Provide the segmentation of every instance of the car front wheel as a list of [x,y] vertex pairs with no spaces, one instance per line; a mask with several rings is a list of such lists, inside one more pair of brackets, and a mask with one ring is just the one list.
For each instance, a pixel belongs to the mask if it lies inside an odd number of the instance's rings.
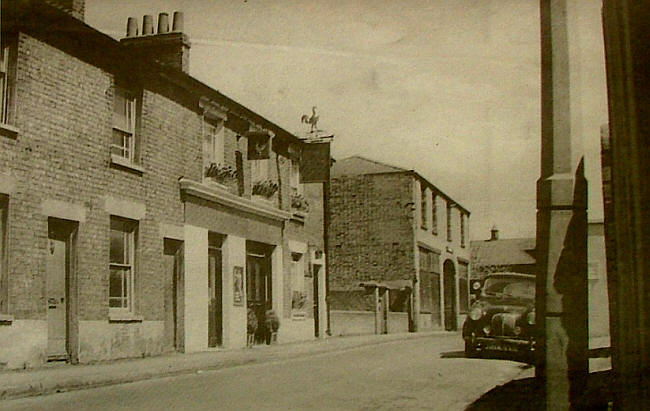
[[468,339],[466,340],[465,341],[465,346],[464,350],[466,359],[467,358],[473,358],[477,357],[478,353],[478,351],[475,344],[473,343]]

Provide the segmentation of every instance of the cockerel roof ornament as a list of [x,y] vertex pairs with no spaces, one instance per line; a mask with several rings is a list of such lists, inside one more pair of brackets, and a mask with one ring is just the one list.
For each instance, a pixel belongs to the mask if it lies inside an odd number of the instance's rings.
[[301,120],[302,123],[309,124],[310,126],[310,132],[313,133],[317,131],[317,123],[319,119],[319,117],[316,113],[316,106],[312,106],[312,113],[311,117],[306,114],[302,115]]

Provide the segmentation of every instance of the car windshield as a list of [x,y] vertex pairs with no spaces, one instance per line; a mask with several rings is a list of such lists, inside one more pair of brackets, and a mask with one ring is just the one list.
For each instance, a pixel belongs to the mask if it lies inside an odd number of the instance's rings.
[[486,295],[496,295],[530,299],[534,299],[535,295],[535,283],[534,279],[507,277],[494,277],[486,279],[483,289],[483,293]]

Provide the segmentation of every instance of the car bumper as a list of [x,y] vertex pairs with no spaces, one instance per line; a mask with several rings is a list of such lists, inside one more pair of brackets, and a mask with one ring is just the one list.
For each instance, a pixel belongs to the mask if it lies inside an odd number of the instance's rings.
[[529,340],[505,337],[482,337],[468,336],[464,339],[470,341],[477,349],[503,351],[521,351],[528,350],[533,351],[535,348],[535,344],[533,340]]

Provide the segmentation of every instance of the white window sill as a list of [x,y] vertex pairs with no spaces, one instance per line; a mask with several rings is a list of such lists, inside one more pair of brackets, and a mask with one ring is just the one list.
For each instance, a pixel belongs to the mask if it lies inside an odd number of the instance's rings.
[[143,316],[134,314],[134,313],[118,310],[114,311],[109,309],[109,322],[143,322]]
[[274,200],[270,198],[267,198],[263,196],[255,194],[251,196],[251,199],[255,201],[266,205],[271,207],[275,207]]
[[14,316],[9,314],[0,314],[0,325],[11,325],[14,319]]
[[11,138],[16,138],[20,131],[18,128],[12,125],[4,123],[0,123],[0,132],[1,134]]
[[228,186],[225,185],[218,182],[211,178],[207,177],[206,176],[203,180],[203,184],[205,184],[213,188],[228,192],[230,191],[228,187]]
[[111,164],[117,165],[124,168],[134,171],[141,174],[145,171],[143,167],[140,166],[125,158],[115,154],[111,154]]

